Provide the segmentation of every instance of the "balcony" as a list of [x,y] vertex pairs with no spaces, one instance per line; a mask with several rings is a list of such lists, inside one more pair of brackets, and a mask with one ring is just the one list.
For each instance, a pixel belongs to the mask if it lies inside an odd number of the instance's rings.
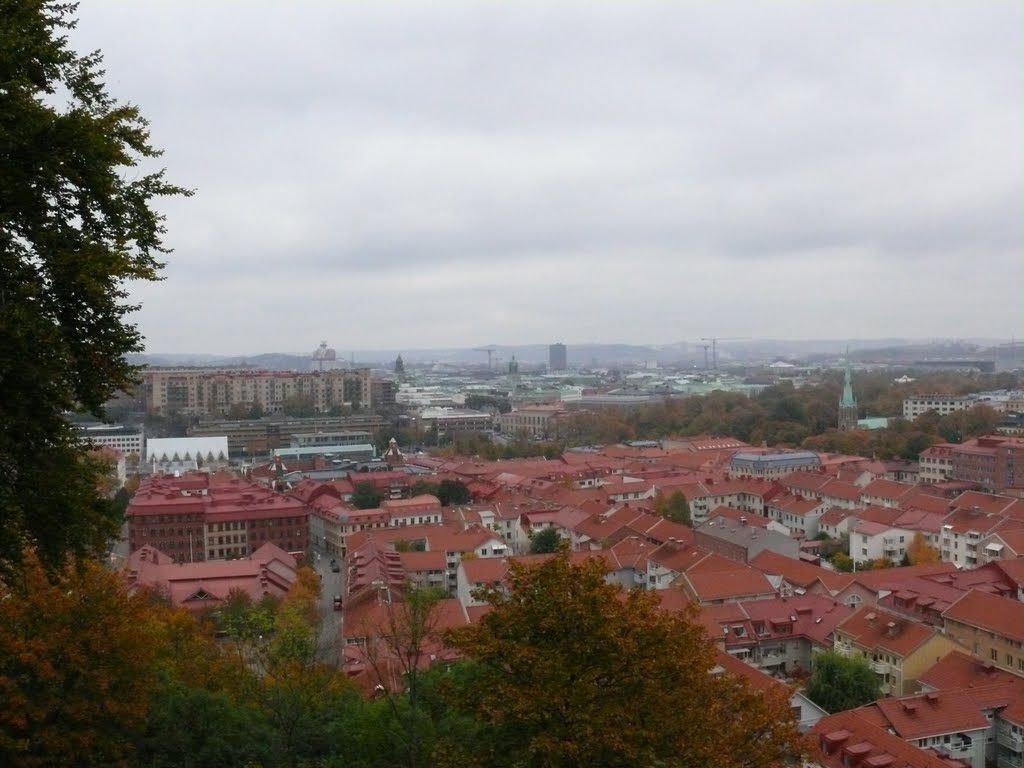
[[1024,761],[1017,757],[1006,756],[1002,756],[998,758],[997,764],[998,768],[1024,768]]
[[870,664],[872,671],[878,674],[883,675],[889,674],[891,667],[889,663],[882,661],[872,661]]
[[887,696],[891,694],[892,690],[892,686],[888,683],[884,683],[880,685],[879,690],[883,696]]
[[758,660],[758,665],[761,667],[769,667],[778,665],[784,663],[785,659],[783,655],[775,653],[771,654],[766,654],[761,656]]
[[997,733],[997,740],[1000,745],[1016,752],[1024,752],[1024,736],[1014,735],[1009,730],[999,730]]

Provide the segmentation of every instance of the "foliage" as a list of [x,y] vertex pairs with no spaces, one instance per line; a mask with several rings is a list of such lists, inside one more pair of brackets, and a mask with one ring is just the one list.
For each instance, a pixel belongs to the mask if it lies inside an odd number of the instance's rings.
[[383,494],[377,490],[372,481],[361,481],[354,484],[354,491],[350,503],[358,509],[369,509],[378,508],[384,499]]
[[299,393],[286,398],[282,403],[282,412],[287,416],[297,418],[307,418],[317,415],[317,410],[313,399],[309,394]]
[[667,498],[660,492],[654,499],[654,509],[657,514],[669,520],[692,527],[691,511],[686,496],[680,491],[675,491]]
[[530,554],[545,554],[557,552],[561,545],[561,538],[556,528],[552,527],[547,527],[533,533],[530,537]]
[[836,570],[840,572],[852,572],[854,569],[854,562],[850,556],[844,552],[841,551],[834,554],[831,561]]
[[150,689],[156,680],[156,650],[147,630],[147,601],[141,596],[129,597],[120,578],[89,560],[47,574],[35,552],[29,550],[24,556],[18,580],[0,581],[0,729],[0,764],[12,767],[66,765],[126,765],[133,737],[143,732]]
[[10,567],[29,546],[46,566],[55,568],[70,554],[98,553],[117,532],[118,518],[111,502],[97,497],[96,480],[103,466],[83,457],[77,431],[63,414],[80,410],[102,418],[104,402],[134,386],[137,370],[126,362],[126,353],[142,350],[142,337],[126,316],[135,308],[128,303],[127,281],[157,281],[164,252],[162,218],[150,206],[158,198],[189,193],[164,181],[164,173],[138,170],[160,154],[151,146],[148,128],[137,107],[120,104],[105,89],[100,53],[81,56],[69,47],[68,36],[75,6],[37,0],[5,0],[0,7],[0,79],[4,105],[0,131],[0,359],[0,567]]
[[923,532],[917,531],[907,548],[906,553],[907,560],[910,565],[932,564],[941,562],[941,556],[938,550],[928,542]]
[[833,650],[828,650],[814,656],[812,673],[806,685],[806,693],[809,698],[828,712],[833,713],[859,707],[877,700],[881,696],[880,679],[872,670],[866,657],[859,655],[847,657]]
[[464,482],[460,480],[445,479],[441,481],[438,487],[438,497],[443,506],[469,504],[472,500],[472,496],[468,488]]
[[437,749],[439,765],[537,766],[766,766],[791,761],[800,751],[800,739],[789,711],[788,693],[757,695],[728,675],[710,675],[714,652],[702,628],[686,613],[661,612],[656,594],[642,591],[627,592],[605,582],[604,565],[593,558],[575,566],[564,553],[530,568],[513,563],[508,576],[509,593],[489,589],[484,595],[494,607],[479,624],[450,631],[448,641],[480,665],[476,684],[450,693],[451,706],[458,711],[475,713],[485,733],[468,747],[457,739],[445,740]]

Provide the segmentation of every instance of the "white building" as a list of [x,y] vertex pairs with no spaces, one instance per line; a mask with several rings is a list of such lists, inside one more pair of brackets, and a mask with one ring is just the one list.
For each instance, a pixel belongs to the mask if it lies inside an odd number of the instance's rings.
[[80,436],[86,441],[96,446],[104,446],[112,448],[126,456],[133,454],[141,458],[143,454],[144,436],[143,431],[129,429],[123,425],[111,424],[92,424],[80,427]]
[[941,394],[923,394],[906,398],[903,403],[903,419],[913,420],[930,411],[935,411],[940,417],[959,411],[969,409],[978,403],[973,396],[957,396]]
[[146,441],[146,460],[153,474],[163,474],[184,473],[190,471],[212,471],[227,467],[229,463],[227,436],[213,437],[170,438],[150,439]]

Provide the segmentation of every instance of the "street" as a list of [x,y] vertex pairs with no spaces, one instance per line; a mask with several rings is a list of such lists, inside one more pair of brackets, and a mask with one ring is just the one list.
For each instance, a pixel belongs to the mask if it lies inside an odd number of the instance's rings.
[[343,595],[343,572],[336,573],[331,570],[330,557],[324,554],[314,552],[312,556],[314,568],[321,578],[321,593],[320,606],[323,619],[320,644],[321,650],[324,660],[340,663],[340,640],[339,635],[342,613],[334,609],[334,597]]

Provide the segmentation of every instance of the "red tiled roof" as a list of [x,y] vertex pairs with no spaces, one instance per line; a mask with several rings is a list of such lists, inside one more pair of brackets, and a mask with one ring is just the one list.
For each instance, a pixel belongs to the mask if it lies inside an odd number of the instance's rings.
[[763,550],[750,561],[751,565],[764,573],[784,577],[791,585],[807,589],[816,581],[820,581],[828,590],[834,594],[848,585],[853,579],[852,574],[843,574],[828,570],[804,561],[788,557],[770,550]]
[[1024,603],[975,589],[965,594],[943,613],[944,618],[956,621],[1002,635],[1019,642],[1024,641]]
[[[859,765],[868,768],[887,766],[891,768],[951,768],[950,764],[934,753],[920,749],[860,715],[860,710],[839,713],[823,718],[810,729],[809,734],[813,760],[826,768],[848,768],[846,757],[850,750],[855,750],[860,757]],[[882,761],[883,755],[893,758],[892,762]]]
[[708,572],[692,568],[681,576],[699,601],[709,601],[747,598],[755,596],[769,596],[775,594],[775,589],[763,573],[748,566],[733,563],[733,569]]
[[1017,677],[1011,673],[1003,671],[988,663],[961,651],[952,651],[944,656],[919,677],[919,682],[939,690],[984,686],[996,683],[1016,683],[1020,685],[1022,697],[1024,694],[1024,679]]
[[905,658],[938,632],[935,630],[873,605],[865,605],[838,625],[837,631],[850,636],[857,645],[868,650],[880,648]]
[[899,698],[881,699],[866,708],[876,708],[884,717],[889,726],[903,739],[910,740],[956,732],[985,729],[991,724],[981,711],[972,690],[962,690],[925,694]]

